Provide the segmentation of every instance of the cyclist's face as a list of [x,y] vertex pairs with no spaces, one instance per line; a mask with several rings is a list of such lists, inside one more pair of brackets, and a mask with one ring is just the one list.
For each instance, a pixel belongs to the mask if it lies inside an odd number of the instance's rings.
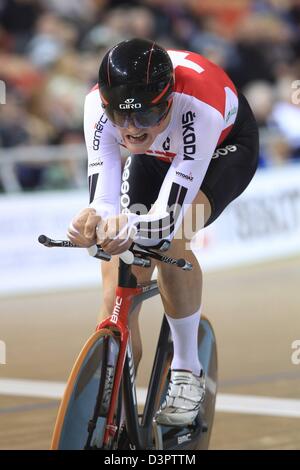
[[152,127],[144,128],[136,128],[131,120],[126,128],[118,127],[119,131],[128,150],[132,153],[145,153],[150,148],[158,134],[164,131],[168,125],[170,121],[171,115],[172,110],[170,110],[167,116],[157,125]]

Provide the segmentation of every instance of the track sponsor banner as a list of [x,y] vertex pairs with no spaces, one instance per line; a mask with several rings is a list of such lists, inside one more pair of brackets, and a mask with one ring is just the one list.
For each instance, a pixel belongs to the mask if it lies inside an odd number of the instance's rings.
[[[38,236],[43,233],[51,237],[60,239],[65,238],[68,225],[73,216],[88,204],[86,190],[12,195],[1,195],[0,200],[0,295],[8,295],[24,292],[34,292],[43,290],[85,287],[99,285],[100,277],[99,262],[89,257],[85,250],[77,249],[46,248],[40,245],[37,240]],[[216,222],[202,232],[201,236],[195,236],[194,249],[204,270],[224,268],[288,256],[300,254],[300,164],[281,168],[259,171],[246,191],[226,209]]]
[[38,235],[45,234],[52,238],[65,239],[68,225],[74,215],[88,205],[87,192],[78,191],[74,192],[54,192],[14,195],[0,197],[0,221],[1,225],[0,234],[0,294],[4,295],[19,292],[33,292],[41,290],[56,289],[83,286],[89,286],[93,280],[99,279],[99,263],[89,257],[84,249],[76,249],[46,248],[38,243]]
[[[204,231],[204,235],[195,238],[194,248],[203,266],[207,269],[228,267],[246,263],[254,263],[266,260],[300,254],[300,165],[292,165],[287,167],[270,169],[257,172],[250,185],[240,197],[233,201],[218,219]],[[196,244],[199,237],[200,243]]]

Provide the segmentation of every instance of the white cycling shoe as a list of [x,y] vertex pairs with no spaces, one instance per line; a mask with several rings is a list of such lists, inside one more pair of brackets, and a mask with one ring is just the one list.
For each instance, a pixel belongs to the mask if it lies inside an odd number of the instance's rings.
[[205,378],[204,373],[202,370],[200,377],[195,376],[192,372],[179,370],[172,370],[168,391],[165,399],[155,417],[157,423],[162,425],[171,426],[182,426],[192,424],[198,413],[205,396]]

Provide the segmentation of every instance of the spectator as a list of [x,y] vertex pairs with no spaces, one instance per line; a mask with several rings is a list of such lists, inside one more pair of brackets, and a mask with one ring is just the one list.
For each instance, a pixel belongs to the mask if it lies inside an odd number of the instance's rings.
[[0,8],[0,23],[4,29],[10,36],[13,42],[14,50],[20,53],[24,52],[24,46],[29,38],[30,38],[33,32],[35,24],[41,12],[40,2],[37,0],[2,0],[2,8]]
[[[276,164],[300,157],[300,123],[299,105],[291,102],[291,82],[300,78],[300,0],[290,0],[283,2],[276,0],[230,0],[223,2],[216,0],[131,0],[48,0],[0,0],[0,76],[9,90],[8,103],[0,118],[0,146],[7,148],[22,145],[47,145],[70,142],[81,142],[83,106],[85,95],[97,80],[98,67],[102,56],[110,46],[126,38],[136,36],[152,38],[168,48],[180,48],[199,52],[226,69],[238,87],[244,91],[253,109],[259,124],[261,136],[261,166]],[[44,183],[45,171],[28,164],[25,168],[19,167],[19,177],[23,188],[41,187]]]
[[70,23],[61,19],[52,13],[46,13],[41,15],[37,22],[35,34],[34,36],[28,44],[27,49],[28,56],[31,62],[39,68],[48,68],[63,56],[66,51],[71,48],[75,49],[78,37],[77,29]]

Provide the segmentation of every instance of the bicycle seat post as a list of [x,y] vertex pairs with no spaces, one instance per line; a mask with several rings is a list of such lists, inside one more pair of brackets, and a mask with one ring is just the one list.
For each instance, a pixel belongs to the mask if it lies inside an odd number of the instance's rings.
[[118,279],[118,286],[121,287],[133,288],[137,287],[137,280],[136,276],[132,273],[131,266],[131,265],[124,263],[120,258],[119,262]]

